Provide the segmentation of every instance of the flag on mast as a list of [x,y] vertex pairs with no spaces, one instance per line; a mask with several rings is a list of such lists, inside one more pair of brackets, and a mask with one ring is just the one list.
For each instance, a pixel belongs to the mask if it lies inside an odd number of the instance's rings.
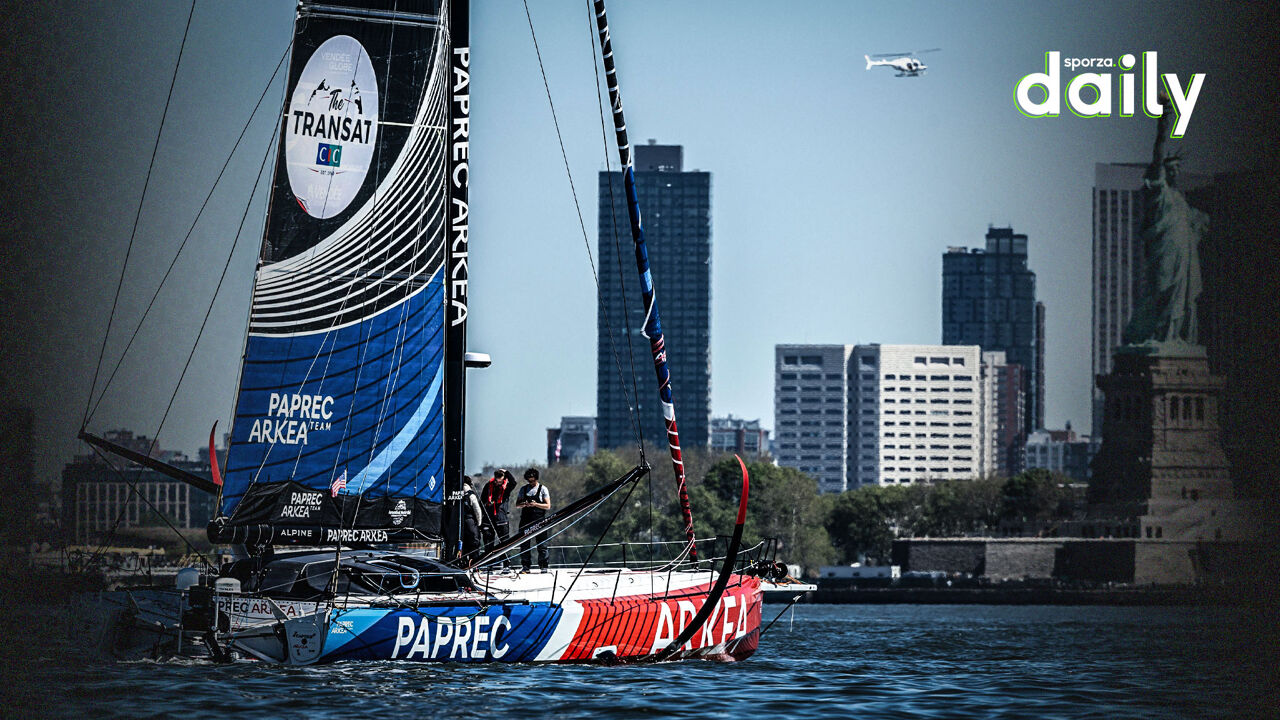
[[335,497],[342,491],[345,490],[347,481],[347,472],[345,467],[340,476],[335,479],[331,485],[331,495]]

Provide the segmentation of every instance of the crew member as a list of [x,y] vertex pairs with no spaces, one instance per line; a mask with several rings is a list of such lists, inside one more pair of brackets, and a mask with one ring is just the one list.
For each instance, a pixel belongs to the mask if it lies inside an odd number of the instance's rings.
[[[507,503],[517,484],[510,472],[504,469],[497,469],[490,480],[486,483],[480,498],[485,514],[485,522],[481,529],[487,548],[491,549],[497,544],[506,540],[509,535],[509,516]],[[504,556],[503,567],[510,567],[510,560]]]
[[[519,489],[516,507],[521,509],[520,527],[522,531],[527,527],[543,519],[550,508],[550,498],[548,489],[539,482],[539,471],[535,468],[529,468],[523,473],[527,484]],[[521,563],[523,572],[529,572],[531,568],[531,547],[536,543],[538,550],[538,563],[540,570],[545,572],[549,565],[549,554],[546,544],[548,537],[547,531],[537,533],[536,538],[526,538],[521,545]]]
[[480,527],[482,522],[482,510],[477,496],[474,491],[470,477],[464,476],[462,480],[462,532],[460,554],[466,556],[468,565],[475,560],[481,541]]

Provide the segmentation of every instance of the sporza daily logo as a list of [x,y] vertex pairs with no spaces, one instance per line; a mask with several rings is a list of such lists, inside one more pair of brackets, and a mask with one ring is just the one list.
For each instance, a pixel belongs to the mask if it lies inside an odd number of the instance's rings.
[[285,153],[290,187],[300,207],[311,216],[321,219],[333,217],[348,207],[360,189],[371,165],[378,128],[378,88],[373,67],[366,49],[355,39],[345,34],[329,38],[318,47],[307,62],[293,91],[285,119]]
[[[1139,98],[1134,71],[1139,60],[1133,53],[1126,53],[1117,60],[1110,58],[1062,58],[1059,51],[1045,52],[1045,71],[1028,74],[1019,80],[1015,88],[1015,102],[1019,111],[1030,117],[1056,117],[1060,115],[1064,94],[1061,83],[1063,68],[1074,71],[1085,67],[1091,71],[1078,73],[1068,81],[1065,91],[1065,102],[1069,111],[1080,117],[1111,117],[1118,101],[1120,117],[1134,117]],[[1172,139],[1184,136],[1206,77],[1205,73],[1193,73],[1185,87],[1176,73],[1159,74],[1157,51],[1141,53],[1141,100],[1143,112],[1150,117],[1160,117],[1165,109],[1163,99],[1171,101],[1175,119],[1171,132]],[[1118,88],[1113,85],[1113,68],[1120,69]],[[1165,99],[1160,96],[1161,82],[1165,90]]]

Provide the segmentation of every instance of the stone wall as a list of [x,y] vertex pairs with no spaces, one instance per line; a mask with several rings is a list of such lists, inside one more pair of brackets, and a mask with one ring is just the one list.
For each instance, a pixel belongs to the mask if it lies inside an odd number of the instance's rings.
[[1049,578],[1054,576],[1056,555],[1063,545],[1062,540],[1042,540],[1036,539],[1025,541],[1009,539],[988,541],[986,549],[986,576],[994,580],[1032,578]]
[[1097,582],[1134,583],[1135,573],[1134,547],[1137,541],[1130,539],[1111,539],[1093,540],[1072,539],[1064,541],[1054,569],[1054,577],[1065,580],[1075,580]]
[[892,563],[900,566],[902,572],[927,572],[940,571],[950,573],[965,573],[977,576],[985,574],[987,539],[915,539],[894,541],[892,549]]

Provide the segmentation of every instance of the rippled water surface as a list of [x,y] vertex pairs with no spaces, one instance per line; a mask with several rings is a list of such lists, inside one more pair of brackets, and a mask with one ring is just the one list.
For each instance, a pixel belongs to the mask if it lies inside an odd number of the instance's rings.
[[[796,607],[769,630],[754,658],[738,664],[687,662],[653,666],[422,665],[369,663],[291,669],[246,661],[222,667],[195,661],[167,662],[55,661],[52,652],[31,652],[6,673],[4,716],[335,718],[376,717],[539,717],[576,718],[671,716],[686,717],[783,718],[853,717],[866,718],[1243,718],[1280,716],[1278,651],[1259,629],[1275,622],[1254,612],[1216,608],[1176,608],[810,605]],[[766,623],[782,607],[765,605]]]

